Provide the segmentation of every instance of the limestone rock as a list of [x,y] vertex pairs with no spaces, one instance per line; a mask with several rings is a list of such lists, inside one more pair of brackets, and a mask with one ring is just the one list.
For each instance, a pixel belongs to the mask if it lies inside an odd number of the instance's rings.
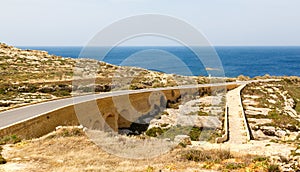
[[181,143],[185,145],[191,145],[191,140],[190,136],[186,135],[177,135],[176,137],[175,135],[174,142],[179,143]]
[[282,130],[276,130],[275,135],[275,136],[279,137],[283,137],[287,134],[286,131]]
[[265,135],[270,136],[275,136],[275,131],[276,133],[275,127],[269,126],[264,126],[260,127],[260,128]]

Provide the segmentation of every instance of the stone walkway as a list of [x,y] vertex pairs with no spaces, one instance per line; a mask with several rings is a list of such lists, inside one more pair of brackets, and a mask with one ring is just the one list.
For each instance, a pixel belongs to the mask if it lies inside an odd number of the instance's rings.
[[244,85],[239,86],[239,87],[228,92],[226,96],[228,108],[228,112],[229,116],[228,115],[229,127],[229,139],[228,143],[233,144],[231,143],[239,144],[246,143],[247,141],[247,132],[246,128],[244,124],[244,119],[242,115],[243,108],[241,104],[241,102],[240,91],[246,86]]

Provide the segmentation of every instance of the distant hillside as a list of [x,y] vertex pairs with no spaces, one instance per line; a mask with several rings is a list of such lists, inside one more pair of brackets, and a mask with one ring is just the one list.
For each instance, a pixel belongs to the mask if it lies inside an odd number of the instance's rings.
[[[75,66],[77,67],[84,63],[79,62],[92,61],[93,64],[98,64],[98,69],[95,84],[89,87],[95,88],[91,91],[102,92],[110,91],[112,88],[125,89],[139,89],[153,87],[160,87],[199,83],[206,83],[209,81],[204,77],[187,77],[156,72],[134,67],[121,67],[102,62],[89,59],[74,59],[51,55],[44,51],[32,50],[23,50],[1,43],[0,44],[0,71],[1,75],[0,82],[0,110],[8,109],[17,105],[22,105],[60,97],[71,96],[72,90],[77,89],[83,94],[92,90],[83,86],[74,88],[73,82],[73,70]],[[118,78],[118,80],[114,82],[113,78]],[[86,66],[82,66],[84,69]]]

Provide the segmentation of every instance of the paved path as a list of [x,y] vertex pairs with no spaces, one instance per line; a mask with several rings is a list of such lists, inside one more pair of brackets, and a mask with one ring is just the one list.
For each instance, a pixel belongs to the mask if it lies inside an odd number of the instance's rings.
[[246,128],[244,124],[244,119],[242,115],[243,108],[241,104],[241,100],[240,93],[241,89],[245,87],[245,85],[241,85],[241,86],[228,92],[226,96],[227,100],[228,110],[229,117],[228,115],[229,127],[229,143],[233,143],[240,144],[247,142],[247,132]]

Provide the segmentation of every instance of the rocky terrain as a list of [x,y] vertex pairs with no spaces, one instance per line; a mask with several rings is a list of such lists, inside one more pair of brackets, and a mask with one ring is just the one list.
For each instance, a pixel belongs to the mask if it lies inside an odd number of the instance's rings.
[[[249,83],[242,91],[242,106],[237,105],[244,110],[254,140],[241,143],[227,142],[220,144],[214,143],[216,139],[224,134],[224,117],[226,96],[221,94],[217,95],[206,95],[186,101],[182,100],[168,104],[168,108],[151,120],[145,132],[137,133],[133,130],[121,130],[107,140],[106,136],[97,141],[113,147],[113,141],[119,144],[127,142],[131,144],[123,144],[121,149],[129,151],[134,147],[133,143],[146,142],[135,149],[144,152],[149,140],[155,140],[161,138],[168,143],[174,141],[177,145],[154,159],[146,158],[139,160],[133,160],[121,158],[109,153],[89,140],[90,133],[81,127],[58,127],[56,131],[40,138],[29,140],[21,140],[15,135],[0,138],[0,162],[0,171],[65,171],[126,171],[257,171],[300,171],[300,77],[275,77],[281,81]],[[210,82],[204,77],[187,77],[156,72],[134,67],[117,66],[89,59],[74,59],[55,56],[42,51],[28,50],[22,50],[0,43],[0,52],[0,111],[32,103],[77,95],[125,89],[138,89],[156,87],[161,87]],[[149,156],[160,150],[162,145],[158,142],[154,142],[155,149],[147,150]],[[239,89],[237,97],[231,96],[232,102],[240,102]],[[249,80],[249,77],[241,76],[237,80]],[[274,78],[269,76],[255,78],[257,79]],[[92,71],[96,71],[94,77]]]
[[56,131],[38,139],[26,140],[13,144],[6,144],[2,153],[8,162],[4,165],[0,165],[0,171],[14,172],[41,171],[99,171],[107,172],[114,171],[120,172],[125,171],[144,172],[167,171],[165,172],[178,171],[186,172],[231,171],[260,171],[264,172],[273,171],[278,171],[278,166],[269,161],[267,156],[230,153],[232,152],[228,149],[214,148],[187,147],[178,146],[170,151],[159,156],[149,159],[144,159],[134,160],[126,158],[122,158],[106,152],[100,147],[91,142],[80,127],[58,127]]
[[[167,138],[174,137],[177,135],[185,135],[190,137],[191,141],[209,141],[214,142],[216,137],[221,136],[223,132],[223,125],[225,105],[225,100],[224,95],[218,95],[212,96],[197,97],[193,100],[188,101],[182,104],[175,108],[168,108],[154,119],[150,121],[148,129],[146,132],[147,135],[152,136],[163,136]],[[184,129],[185,127],[190,128],[185,131]],[[178,133],[175,132],[178,130]]]
[[[89,59],[75,59],[62,57],[51,55],[44,51],[30,50],[23,50],[1,43],[0,44],[0,71],[1,75],[0,82],[0,111],[9,109],[15,107],[37,102],[71,96],[73,93],[80,94],[84,94],[92,92],[103,92],[110,91],[113,89],[139,89],[153,87],[161,87],[187,84],[198,83],[205,83],[210,82],[204,77],[187,77],[156,72],[134,67],[123,67],[112,65],[107,63]],[[94,83],[84,84],[80,85],[80,82],[74,82],[74,79],[81,79],[74,76],[74,71],[84,71],[81,73],[92,71],[91,66],[96,65],[96,74],[90,77],[96,81]]]
[[242,92],[243,104],[245,111],[253,136],[255,140],[263,140],[268,141],[271,143],[276,143],[290,145],[297,147],[291,151],[285,162],[281,163],[282,168],[291,169],[300,169],[300,93],[300,78],[296,77],[287,77],[278,82],[260,83],[253,83],[248,85]]

